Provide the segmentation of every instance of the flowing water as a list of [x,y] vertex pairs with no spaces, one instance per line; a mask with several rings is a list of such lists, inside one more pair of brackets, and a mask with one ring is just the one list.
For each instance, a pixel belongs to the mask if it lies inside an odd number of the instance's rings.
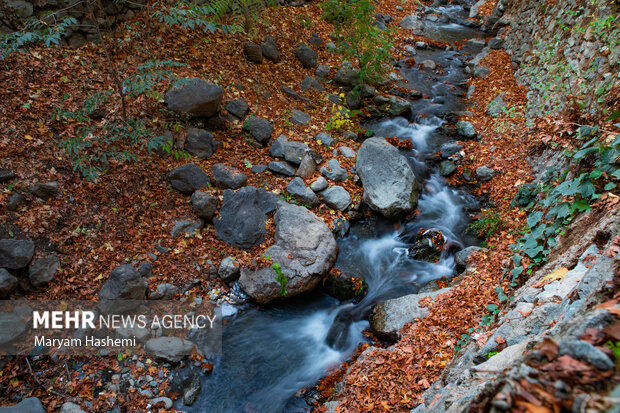
[[[455,86],[467,79],[463,69],[463,54],[454,50],[426,49],[416,60],[431,58],[443,67],[444,75],[439,75],[416,68],[402,70],[404,77],[417,89],[430,96],[412,104],[411,119],[398,118],[370,125],[377,136],[394,136],[411,140],[414,149],[407,154],[416,175],[424,180],[418,205],[419,215],[414,219],[394,225],[376,216],[354,225],[347,236],[338,240],[340,250],[336,267],[346,273],[364,278],[368,285],[368,294],[360,301],[343,303],[320,292],[294,298],[279,306],[261,309],[250,305],[231,312],[224,327],[222,353],[215,362],[213,372],[203,377],[201,396],[191,408],[178,406],[189,412],[303,412],[310,408],[299,394],[300,389],[313,386],[329,369],[344,362],[364,339],[362,331],[369,326],[366,318],[373,304],[417,291],[430,281],[455,275],[453,252],[467,245],[462,236],[468,224],[468,215],[464,209],[475,201],[464,192],[448,187],[435,169],[426,163],[429,154],[448,139],[441,134],[442,114],[463,110],[462,87]],[[407,251],[412,237],[421,228],[441,230],[451,248],[445,248],[438,263],[417,261],[408,257]],[[447,34],[441,27],[442,23],[431,26],[436,38],[442,33],[449,37],[471,37],[471,29],[462,26],[450,28]],[[461,17],[462,9],[452,7],[445,13]]]

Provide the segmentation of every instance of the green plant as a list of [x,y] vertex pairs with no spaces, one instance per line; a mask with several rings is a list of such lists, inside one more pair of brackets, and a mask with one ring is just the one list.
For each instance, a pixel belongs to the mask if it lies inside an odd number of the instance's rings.
[[[563,155],[571,161],[567,168],[562,170],[549,167],[539,183],[524,185],[520,190],[513,203],[520,205],[527,203],[527,227],[522,237],[512,247],[516,252],[513,257],[513,268],[511,272],[513,283],[524,271],[523,257],[527,256],[529,260],[527,268],[530,273],[534,267],[544,263],[551,250],[557,243],[557,237],[563,235],[566,227],[580,213],[591,209],[591,204],[601,198],[602,192],[616,190],[620,176],[620,134],[609,144],[600,143],[596,136],[583,144],[576,151],[566,151]],[[579,134],[578,139],[585,139],[589,134]]]
[[287,295],[286,284],[287,286],[288,281],[286,277],[284,275],[281,270],[281,264],[278,262],[276,262],[272,264],[272,268],[276,271],[276,276],[275,280],[280,283],[280,295],[283,297]]
[[242,25],[237,23],[230,27],[233,27],[235,31],[238,29],[242,30],[249,35],[253,28],[254,23],[259,19],[261,13],[266,7],[273,6],[277,4],[275,0],[211,0],[210,5],[212,7],[215,19],[219,21],[227,14],[231,13],[235,16],[240,16],[242,21]]
[[615,343],[610,340],[605,343],[605,346],[611,350],[616,360],[620,360],[620,341],[616,341]]
[[362,84],[369,84],[381,81],[389,68],[388,63],[391,59],[390,52],[393,46],[389,41],[391,34],[387,31],[383,31],[373,25],[375,21],[375,6],[373,0],[326,0],[319,4],[323,12],[323,18],[334,25],[334,31],[337,38],[337,51],[342,54],[345,59],[356,61],[359,68],[359,81],[354,90],[360,92]]
[[[357,110],[351,110],[345,107],[345,106],[333,104],[332,107],[332,115],[329,119],[325,126],[327,130],[331,130],[340,131],[356,129],[355,117],[361,112]],[[340,95],[343,97],[345,95]]]
[[499,312],[499,306],[496,304],[490,304],[485,307],[490,312],[482,316],[480,323],[481,326],[488,326],[492,323],[495,318],[495,317]]
[[229,32],[233,31],[229,26],[217,25],[214,21],[215,10],[209,5],[204,4],[200,5],[194,2],[190,2],[186,0],[181,0],[176,2],[173,6],[164,11],[161,3],[155,3],[152,7],[161,7],[162,9],[157,10],[153,13],[153,17],[159,21],[171,26],[177,25],[187,29],[192,29],[199,28],[206,32],[214,33],[219,27],[225,32]]
[[52,45],[59,45],[63,35],[72,26],[79,24],[75,17],[65,16],[61,18],[55,17],[53,19],[60,19],[54,24],[50,23],[52,15],[46,15],[40,19],[32,18],[25,21],[22,30],[11,33],[6,33],[0,34],[0,60],[4,60],[10,53],[23,51],[29,45],[41,43],[48,47]]
[[470,223],[469,229],[477,235],[487,240],[500,229],[504,222],[503,221],[499,212],[495,209],[484,209],[481,213],[479,218],[471,224]]

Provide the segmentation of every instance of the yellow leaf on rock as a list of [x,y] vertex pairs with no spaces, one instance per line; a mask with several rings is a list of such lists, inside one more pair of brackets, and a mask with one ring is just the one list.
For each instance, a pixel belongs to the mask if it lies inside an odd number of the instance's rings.
[[563,279],[569,271],[568,268],[562,267],[556,270],[544,277],[541,281],[551,280],[552,281]]

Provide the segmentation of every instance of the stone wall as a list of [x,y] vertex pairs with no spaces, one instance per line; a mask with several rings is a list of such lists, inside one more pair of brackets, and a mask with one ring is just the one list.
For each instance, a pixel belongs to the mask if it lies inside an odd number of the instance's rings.
[[[1,5],[0,10],[0,32],[9,32],[21,27],[26,19],[33,18],[41,19],[45,17],[51,23],[66,16],[73,16],[78,20],[78,24],[73,26],[65,32],[63,37],[68,44],[77,47],[85,43],[96,39],[96,30],[93,23],[88,15],[88,6],[84,0],[35,0],[31,1],[21,0],[0,0]],[[102,10],[96,2],[92,5],[101,28],[111,26],[135,16],[136,11],[142,7],[146,0],[101,0]],[[52,12],[53,16],[47,16]]]
[[515,62],[520,65],[516,75],[518,81],[531,89],[528,95],[531,105],[531,114],[540,115],[559,112],[565,108],[570,95],[575,95],[582,103],[583,109],[594,114],[601,110],[611,95],[610,91],[618,90],[620,75],[619,65],[620,49],[617,45],[620,40],[620,25],[617,19],[619,6],[607,1],[599,0],[576,1],[572,0],[499,0],[492,15],[485,24],[489,30],[506,30],[505,48]]

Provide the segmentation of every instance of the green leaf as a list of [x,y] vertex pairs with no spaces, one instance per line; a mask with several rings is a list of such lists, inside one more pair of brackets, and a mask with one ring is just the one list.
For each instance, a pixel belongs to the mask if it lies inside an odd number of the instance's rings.
[[607,120],[608,121],[612,121],[620,118],[620,109],[618,109],[614,111]]
[[601,177],[603,173],[604,172],[599,169],[596,169],[590,173],[590,178],[593,179],[597,179]]
[[496,304],[490,304],[486,306],[486,309],[490,311],[494,311],[498,309],[498,305]]
[[617,185],[614,183],[612,182],[610,182],[605,185],[604,190],[608,191],[613,189],[616,188]]
[[528,226],[531,228],[535,227],[540,221],[542,219],[543,213],[544,212],[539,211],[535,211],[528,216],[527,221]]

